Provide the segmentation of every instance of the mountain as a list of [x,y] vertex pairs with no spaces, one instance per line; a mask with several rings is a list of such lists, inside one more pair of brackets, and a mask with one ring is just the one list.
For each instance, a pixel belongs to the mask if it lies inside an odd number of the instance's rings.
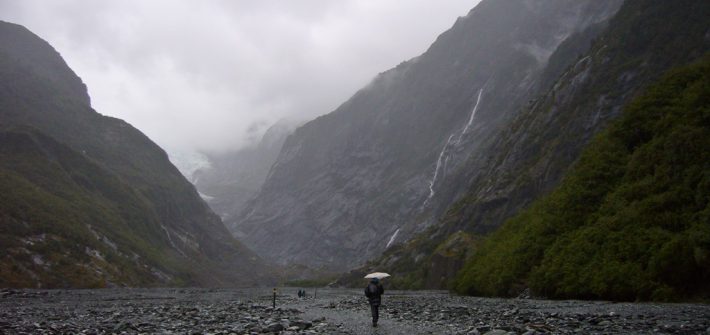
[[[467,193],[451,205],[436,227],[387,252],[381,257],[352,273],[351,278],[371,268],[391,268],[400,273],[402,287],[447,287],[467,258],[475,253],[484,237],[543,195],[552,192],[591,138],[619,116],[624,106],[671,67],[688,64],[710,50],[710,26],[706,19],[710,10],[708,3],[700,1],[662,2],[652,1],[627,1],[606,27],[589,43],[579,43],[589,38],[585,34],[573,35],[551,56],[546,72],[557,72],[557,77],[546,75],[548,87],[517,115],[513,120],[503,127],[485,151],[487,159],[472,158],[478,163],[467,170]],[[524,277],[505,278],[506,295],[516,294],[527,286]],[[581,53],[570,53],[568,46],[586,45]]]
[[0,153],[0,270],[0,286],[25,287],[77,287],[185,285],[223,286],[250,285],[269,278],[271,272],[256,255],[232,238],[220,220],[200,198],[194,188],[169,161],[165,152],[139,131],[124,121],[99,114],[92,109],[86,87],[50,45],[23,27],[0,21]]
[[671,72],[626,106],[621,116],[591,141],[558,187],[507,222],[483,243],[461,273],[457,285],[458,291],[472,294],[507,295],[522,283],[529,286],[534,294],[555,298],[611,299],[616,300],[675,300],[710,296],[710,140],[710,53],[701,62]]
[[[377,76],[372,82],[331,113],[316,119],[297,129],[286,141],[269,175],[255,199],[249,202],[240,216],[227,221],[252,249],[272,261],[283,263],[297,263],[330,270],[344,270],[360,264],[435,224],[448,205],[467,191],[466,171],[471,169],[469,158],[485,159],[487,153],[480,151],[493,141],[499,127],[513,119],[520,108],[541,91],[550,77],[557,78],[565,63],[553,70],[545,65],[568,37],[575,35],[593,36],[616,11],[622,1],[498,1],[484,0],[466,16],[458,19],[451,29],[441,35],[425,53]],[[585,48],[583,41],[567,49]]]
[[[243,148],[235,152],[217,153],[209,153],[205,154],[208,162],[207,166],[197,169],[192,176],[192,182],[213,210],[221,216],[223,220],[227,220],[240,214],[248,200],[256,195],[267,177],[271,167],[274,163],[286,139],[296,128],[297,123],[289,120],[283,119],[274,124],[265,132],[260,141],[256,145]],[[233,226],[227,227],[234,230]]]

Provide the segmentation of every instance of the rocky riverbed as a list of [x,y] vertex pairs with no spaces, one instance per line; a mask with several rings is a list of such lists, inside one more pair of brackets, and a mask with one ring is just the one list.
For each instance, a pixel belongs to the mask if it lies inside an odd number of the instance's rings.
[[117,289],[91,290],[0,290],[0,334],[254,334],[493,334],[650,333],[681,334],[710,334],[710,306],[701,304],[646,304],[518,299],[493,299],[452,296],[444,292],[387,292],[381,312],[380,327],[372,328],[369,321],[369,308],[359,290],[309,290],[307,299],[296,298],[297,288],[278,289],[276,308],[272,307],[272,291],[268,289]]

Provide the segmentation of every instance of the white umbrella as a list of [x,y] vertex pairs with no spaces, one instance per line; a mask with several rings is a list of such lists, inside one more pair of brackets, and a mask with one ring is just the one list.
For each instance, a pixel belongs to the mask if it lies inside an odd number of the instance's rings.
[[364,277],[364,278],[368,279],[373,278],[383,279],[382,278],[390,277],[391,276],[387,273],[379,272],[375,272],[369,274]]

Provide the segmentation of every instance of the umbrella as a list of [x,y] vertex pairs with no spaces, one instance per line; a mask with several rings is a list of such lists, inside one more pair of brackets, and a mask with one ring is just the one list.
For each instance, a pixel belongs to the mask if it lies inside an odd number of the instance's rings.
[[391,276],[387,273],[379,272],[373,272],[375,273],[371,273],[365,276],[364,278],[368,279],[372,278],[376,278],[381,279],[386,277],[390,277]]

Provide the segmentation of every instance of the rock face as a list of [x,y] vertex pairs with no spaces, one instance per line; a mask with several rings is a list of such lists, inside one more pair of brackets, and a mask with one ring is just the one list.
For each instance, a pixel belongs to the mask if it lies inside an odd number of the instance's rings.
[[[240,214],[246,203],[258,193],[279,153],[286,139],[296,128],[297,123],[289,120],[281,120],[270,127],[263,136],[257,145],[234,152],[205,154],[209,162],[209,167],[199,169],[192,174],[192,181],[205,200],[215,212],[221,216],[223,220],[227,220]],[[233,230],[234,226],[228,226],[229,230]]]
[[488,153],[482,151],[500,126],[511,120],[519,109],[559,72],[550,74],[544,71],[550,57],[569,36],[594,30],[617,10],[621,1],[549,1],[483,1],[466,16],[461,18],[423,54],[379,75],[368,85],[333,112],[310,122],[296,130],[287,140],[259,195],[247,205],[241,216],[228,221],[249,246],[268,259],[284,263],[294,262],[327,269],[342,270],[362,262],[432,225],[451,202],[466,191],[462,172],[470,168],[470,159],[484,159]]
[[710,296],[707,280],[710,276],[710,264],[707,259],[695,255],[710,255],[710,190],[710,178],[705,177],[710,171],[710,129],[706,113],[710,106],[710,57],[705,57],[690,66],[673,69],[625,106],[621,115],[589,143],[557,187],[509,220],[481,245],[462,271],[457,281],[457,290],[476,295],[517,295],[519,283],[527,285],[534,294],[557,299],[605,299],[619,301],[669,300],[700,300]]
[[130,285],[246,285],[265,278],[269,271],[255,255],[231,237],[220,220],[199,197],[194,188],[169,161],[165,152],[135,128],[121,120],[101,115],[92,109],[85,86],[50,45],[21,26],[0,21],[0,251],[0,286],[41,287],[72,287]]
[[[432,251],[452,235],[463,231],[475,235],[484,235],[494,230],[538,197],[553,190],[593,135],[601,130],[620,113],[622,107],[671,67],[687,64],[710,50],[710,27],[705,19],[710,9],[707,2],[695,1],[681,2],[627,1],[607,26],[591,36],[589,31],[574,35],[567,39],[550,58],[541,83],[546,87],[528,106],[524,106],[514,119],[504,126],[485,150],[488,154],[482,159],[472,156],[462,179],[468,187],[467,193],[451,205],[436,227],[410,240],[407,244],[388,250],[386,254],[359,271],[366,271],[367,267],[391,267],[403,270],[400,276],[425,277],[436,264],[432,260]],[[457,187],[451,183],[445,187]]]
[[[653,1],[638,1],[626,3],[589,49],[582,53],[539,96],[496,136],[496,140],[488,151],[495,154],[480,167],[467,172],[471,187],[466,196],[449,218],[462,225],[470,225],[473,231],[486,234],[501,225],[502,221],[539,196],[553,189],[593,135],[605,128],[608,122],[619,115],[624,105],[671,67],[687,64],[710,50],[710,25],[703,21],[710,7],[702,1],[689,1],[682,3],[657,3]],[[553,55],[553,61],[558,62],[567,57],[565,50]],[[678,29],[682,21],[686,28]],[[644,30],[645,34],[637,34],[638,30]]]

